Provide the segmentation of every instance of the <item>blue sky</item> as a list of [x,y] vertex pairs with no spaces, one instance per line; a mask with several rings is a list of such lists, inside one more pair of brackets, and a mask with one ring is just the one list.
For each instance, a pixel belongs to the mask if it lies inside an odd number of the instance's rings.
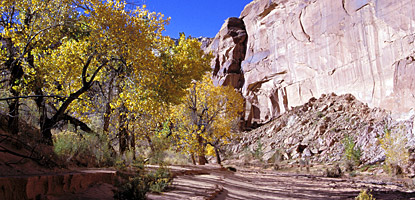
[[207,37],[214,37],[224,22],[229,17],[238,17],[245,6],[253,0],[140,0],[147,5],[147,9],[151,11],[159,12],[163,14],[167,17],[171,17],[170,23],[166,28],[165,34],[171,37],[178,38],[180,32],[184,32],[188,36],[190,35],[194,37],[204,36]]

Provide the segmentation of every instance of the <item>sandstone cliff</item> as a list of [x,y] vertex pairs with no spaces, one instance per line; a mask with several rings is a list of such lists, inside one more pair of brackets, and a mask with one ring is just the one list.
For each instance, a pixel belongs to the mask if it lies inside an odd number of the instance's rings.
[[240,90],[246,99],[246,107],[245,120],[249,123],[265,123],[285,112],[292,107],[306,103],[310,98],[333,92],[337,94],[351,93],[359,100],[373,107],[378,107],[398,112],[408,112],[415,104],[415,1],[410,0],[255,0],[246,6],[239,18],[229,18],[206,50],[213,52],[216,57],[212,62],[216,84],[231,85]]

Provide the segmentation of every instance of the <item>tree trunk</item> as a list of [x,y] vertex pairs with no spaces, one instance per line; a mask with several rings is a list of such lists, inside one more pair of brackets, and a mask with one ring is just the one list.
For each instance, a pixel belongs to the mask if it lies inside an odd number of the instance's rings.
[[201,165],[205,165],[207,162],[207,160],[205,156],[205,149],[206,145],[204,143],[204,138],[202,136],[198,135],[197,137],[199,145],[198,154],[198,164]]
[[[111,78],[108,84],[108,92],[107,96],[104,117],[104,123],[103,128],[104,134],[109,134],[109,128],[111,116],[111,111],[112,111],[110,103],[111,103],[113,91],[113,87],[115,76],[111,76]],[[105,97],[104,91],[103,94]]]
[[39,125],[40,127],[44,127],[46,120],[47,115],[46,114],[45,101],[43,97],[42,98],[43,94],[42,92],[39,88],[35,90],[35,94],[40,96],[35,99],[35,102],[38,108],[39,118]]
[[136,151],[135,153],[136,148],[135,139],[134,127],[133,125],[133,130],[131,135],[130,146],[132,150],[133,154],[133,159],[135,162],[136,158]]
[[[9,111],[8,116],[9,114],[8,121],[8,128],[10,132],[14,135],[17,135],[19,131],[19,125],[18,127],[19,121],[19,99],[13,99],[9,106]],[[17,96],[16,94],[15,96]]]
[[[20,104],[19,99],[13,99],[9,105],[9,110],[8,127],[12,134],[16,135],[19,131],[19,108]],[[10,93],[15,97],[19,96],[19,92],[13,88],[15,87],[13,86],[18,86],[19,82],[23,75],[23,70],[20,64],[12,64],[11,69],[11,74],[10,83],[11,81],[10,88]]]
[[193,165],[196,165],[196,161],[195,158],[194,153],[191,153],[190,155]]
[[108,135],[109,133],[110,118],[111,110],[110,102],[107,102],[106,107],[105,114],[104,112],[104,117],[103,121],[104,119],[103,130],[104,134]]
[[48,123],[50,123],[49,119],[47,117],[47,113],[45,101],[43,97],[43,93],[40,88],[38,88],[35,90],[35,94],[41,96],[37,98],[36,97],[35,102],[38,108],[39,116],[39,124],[40,128],[42,131],[42,137],[43,141],[47,144],[52,145],[52,139],[51,128],[48,128],[46,127]]
[[208,163],[206,158],[204,154],[205,153],[199,153],[198,158],[198,164],[200,165],[204,165]]
[[125,127],[123,127],[121,126],[119,130],[118,139],[119,137],[119,145],[120,155],[124,154],[124,153],[127,149],[127,140],[126,136],[127,131],[126,131]]
[[43,93],[40,87],[37,87],[34,92],[35,92],[36,95],[39,95],[40,96],[35,99],[35,102],[38,108],[39,116],[39,124],[42,135],[42,139],[44,142],[45,143],[49,145],[53,145],[51,129],[54,125],[50,123],[52,122],[50,120],[47,116],[47,113],[45,100],[43,96]]
[[221,161],[219,147],[218,149],[216,145],[215,144],[214,149],[215,151],[217,164],[221,165]]
[[85,86],[84,86],[74,93],[73,93],[63,102],[61,106],[53,116],[53,117],[49,119],[46,116],[45,121],[46,119],[44,127],[41,127],[41,130],[45,143],[49,145],[53,145],[51,130],[57,123],[64,119],[65,113],[65,112],[71,103],[90,88],[92,84],[87,82]]
[[[19,96],[20,92],[13,87],[20,85],[20,81],[24,74],[23,68],[20,63],[20,60],[16,60],[19,54],[17,53],[11,38],[3,38],[2,36],[3,45],[5,45],[8,52],[9,56],[7,60],[4,64],[7,69],[8,69],[10,73],[9,88],[10,93],[15,97]],[[19,132],[19,106],[20,104],[19,99],[13,99],[9,105],[8,116],[8,128],[11,133],[15,135]]]
[[[65,113],[72,102],[77,99],[83,94],[90,89],[94,82],[94,80],[98,73],[107,63],[107,61],[106,61],[99,66],[94,72],[91,77],[89,81],[87,81],[87,74],[88,68],[94,56],[94,54],[90,56],[86,62],[83,67],[82,74],[82,82],[83,86],[78,90],[75,93],[71,93],[68,98],[67,97],[65,101],[63,101],[61,106],[51,118],[45,117],[45,124],[42,128],[41,126],[41,131],[46,144],[51,145],[53,145],[51,130],[56,124],[64,119],[65,115]],[[22,77],[23,75],[23,69],[22,71]]]
[[111,153],[111,157],[114,157],[116,154],[116,152],[112,145],[112,143],[110,139],[109,128],[111,118],[110,113],[111,115],[111,109],[109,101],[106,106],[106,108],[104,116],[103,134],[107,137],[108,141],[108,148],[110,149]]
[[45,144],[52,146],[53,146],[53,143],[51,130],[55,123],[52,123],[51,120],[47,119],[46,120],[45,126],[44,126],[42,130],[41,128],[43,140]]
[[127,135],[126,122],[125,107],[123,104],[120,109],[119,125],[118,137],[119,139],[119,145],[120,155],[123,155],[127,148],[128,143],[127,142]]

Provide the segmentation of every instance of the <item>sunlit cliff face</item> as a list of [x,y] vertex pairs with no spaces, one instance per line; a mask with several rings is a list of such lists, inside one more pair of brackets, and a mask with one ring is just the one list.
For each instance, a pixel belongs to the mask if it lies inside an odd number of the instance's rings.
[[[250,3],[242,12],[240,18],[244,25],[242,32],[246,31],[246,47],[243,53],[237,50],[244,47],[232,40],[235,35],[229,27],[232,23],[228,19],[208,49],[213,51],[216,57],[211,66],[217,72],[214,77],[218,84],[230,84],[240,89],[246,100],[245,119],[249,124],[266,122],[295,106],[302,105],[312,97],[316,97],[333,92],[337,94],[351,93],[359,100],[373,107],[381,107],[399,113],[407,112],[415,106],[414,83],[415,66],[413,60],[414,52],[415,2],[408,0],[400,1],[372,0],[330,0],[304,1],[261,0]],[[239,70],[238,74],[229,70],[230,66]]]

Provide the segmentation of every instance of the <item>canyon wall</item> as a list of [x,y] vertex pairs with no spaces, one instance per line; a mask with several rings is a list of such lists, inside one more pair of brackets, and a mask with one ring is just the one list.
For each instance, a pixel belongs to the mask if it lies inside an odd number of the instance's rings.
[[222,85],[231,85],[240,90],[246,100],[245,120],[248,126],[265,123],[294,107],[306,103],[310,98],[333,92],[337,94],[351,93],[359,100],[373,107],[379,107],[399,113],[407,112],[415,106],[415,1],[410,0],[256,0],[246,6],[239,18],[229,18],[205,51],[213,51],[215,58],[212,62],[214,83]]

